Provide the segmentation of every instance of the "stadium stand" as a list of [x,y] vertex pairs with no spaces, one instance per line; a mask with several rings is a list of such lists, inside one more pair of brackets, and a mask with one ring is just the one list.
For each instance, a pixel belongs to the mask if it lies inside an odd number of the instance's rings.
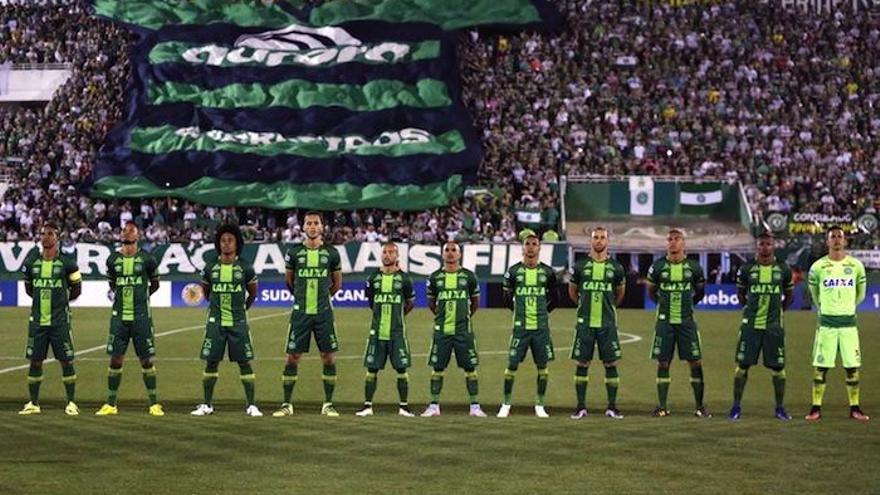
[[[559,229],[559,178],[564,175],[684,175],[712,179],[737,179],[745,185],[749,203],[761,219],[774,212],[850,214],[876,213],[880,200],[880,117],[876,109],[880,99],[880,21],[871,16],[788,14],[772,6],[738,1],[701,8],[646,2],[563,0],[557,4],[568,20],[562,33],[497,36],[474,31],[462,34],[461,57],[465,99],[483,136],[486,154],[477,185],[447,208],[413,213],[378,211],[332,212],[332,241],[391,239],[429,242],[444,238],[504,241],[515,239],[518,211],[540,212],[540,229]],[[298,217],[291,213],[249,208],[218,208],[172,199],[107,202],[86,197],[82,189],[105,134],[121,118],[130,34],[110,23],[89,17],[81,1],[9,2],[0,7],[0,63],[65,63],[74,67],[73,75],[46,106],[0,106],[0,157],[14,173],[0,204],[0,241],[33,237],[41,219],[59,222],[74,240],[111,240],[124,220],[132,217],[144,225],[148,241],[202,241],[217,221],[238,220],[251,239],[296,241],[301,236]],[[877,234],[860,236],[857,245],[877,247]]]

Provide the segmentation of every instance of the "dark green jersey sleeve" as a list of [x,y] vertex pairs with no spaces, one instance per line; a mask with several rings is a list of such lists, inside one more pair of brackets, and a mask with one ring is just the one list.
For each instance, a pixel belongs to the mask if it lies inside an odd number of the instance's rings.
[[437,285],[437,279],[442,272],[440,271],[434,271],[426,280],[426,288],[427,296],[432,299],[436,299],[437,297],[438,286]]
[[517,263],[509,268],[505,273],[503,277],[502,284],[502,289],[506,292],[513,293],[515,289],[515,277],[514,273],[520,263]]
[[37,254],[32,253],[28,255],[24,263],[23,263],[21,271],[24,279],[27,282],[32,283],[34,278],[33,274],[33,270],[34,264],[37,259],[39,255],[39,251],[37,250]]
[[662,264],[664,263],[664,259],[662,258],[657,260],[650,266],[646,277],[648,282],[653,285],[660,285],[660,272],[662,268]]
[[147,278],[151,280],[158,279],[158,263],[156,259],[152,254],[144,252],[143,254],[144,258],[144,266]]
[[793,278],[791,268],[787,264],[783,262],[779,262],[782,271],[782,275],[783,291],[789,291],[793,290]]
[[618,287],[626,284],[626,273],[625,269],[622,264],[615,260],[612,261],[615,265],[615,277],[614,281],[615,287]]
[[244,261],[240,261],[242,268],[244,280],[244,284],[248,285],[257,281],[257,277],[254,269],[252,265]]
[[328,267],[331,273],[341,271],[341,258],[337,249],[331,245],[332,246],[328,246],[329,258]]
[[117,259],[119,255],[117,251],[114,251],[108,258],[106,262],[106,278],[111,282],[109,283],[114,284],[116,279],[117,274],[115,268]]
[[63,269],[67,279],[68,284],[73,285],[81,284],[82,278],[75,257],[71,255],[64,255],[61,257]]
[[689,260],[688,263],[690,264],[693,275],[692,279],[694,286],[706,283],[705,275],[702,267],[697,261]]
[[215,264],[216,264],[216,260],[213,260],[206,263],[204,268],[202,272],[202,283],[206,285],[211,285],[211,273]]
[[405,300],[415,300],[415,293],[413,283],[411,278],[407,273],[402,273],[402,287],[403,295]]
[[[752,261],[747,261],[739,267],[737,272],[736,279],[736,285],[739,290],[747,290],[749,282],[749,275],[752,264]],[[742,301],[741,304],[745,304]]]
[[289,271],[295,271],[296,255],[297,252],[302,245],[295,245],[288,249],[285,255],[285,269]]
[[552,268],[544,264],[546,277],[545,291],[546,301],[546,305],[548,312],[553,311],[558,305],[558,300],[557,279],[556,274]]
[[468,279],[468,286],[470,293],[471,297],[478,296],[480,295],[480,286],[476,277],[475,273],[469,270],[466,270],[467,275]]

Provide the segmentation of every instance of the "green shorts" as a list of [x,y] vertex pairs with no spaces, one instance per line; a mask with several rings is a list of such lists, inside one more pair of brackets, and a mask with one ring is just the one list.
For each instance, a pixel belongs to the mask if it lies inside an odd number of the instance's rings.
[[316,315],[307,315],[301,310],[294,310],[291,314],[288,332],[288,339],[286,350],[287,354],[296,354],[309,353],[311,337],[313,333],[319,351],[323,353],[338,352],[338,346],[334,318],[332,310],[323,312]]
[[453,351],[455,352],[456,361],[458,366],[463,369],[468,369],[477,368],[479,361],[476,345],[475,337],[472,332],[462,333],[457,333],[450,335],[435,331],[433,335],[432,344],[429,356],[428,365],[437,370],[443,370],[447,368]]
[[384,369],[386,361],[390,360],[392,367],[396,370],[408,369],[411,365],[411,356],[408,342],[405,336],[401,334],[397,335],[392,334],[390,340],[380,340],[371,330],[371,334],[368,340],[364,358],[364,367],[370,369]]
[[547,363],[555,359],[554,348],[549,329],[535,330],[524,330],[518,329],[513,331],[509,344],[509,367],[514,369],[525,360],[527,352],[531,349],[533,359],[537,367],[542,368],[546,367]]
[[834,368],[836,364],[837,356],[839,349],[843,368],[861,368],[861,361],[859,336],[857,327],[832,328],[820,326],[816,332],[813,353],[813,367]]
[[598,356],[604,362],[612,362],[621,359],[622,354],[619,337],[616,327],[594,328],[589,327],[586,323],[579,323],[576,325],[570,358],[580,362],[592,361],[595,349],[598,348]]
[[138,357],[143,359],[155,356],[154,332],[151,318],[145,317],[131,321],[124,321],[120,318],[116,317],[112,317],[110,321],[110,330],[107,342],[106,351],[108,355],[115,356],[124,356],[127,350],[130,341],[133,341],[135,350]]
[[52,348],[53,354],[56,360],[63,361],[69,361],[73,360],[75,355],[70,324],[62,324],[47,326],[41,326],[35,322],[30,322],[28,328],[28,336],[25,354],[26,358],[32,361],[44,361],[47,357],[50,344]]
[[766,368],[783,369],[785,364],[785,336],[783,328],[769,328],[765,330],[758,330],[746,325],[741,325],[739,332],[735,361],[738,365],[747,367],[758,364],[758,355],[763,353],[763,363]]
[[657,321],[655,325],[655,332],[651,354],[652,359],[660,361],[671,361],[676,347],[678,347],[678,355],[680,360],[696,361],[701,359],[701,347],[699,333],[695,321],[689,321],[678,324],[673,324],[663,321]]
[[200,357],[207,362],[218,362],[222,360],[227,348],[229,360],[235,362],[249,361],[254,359],[254,355],[251,336],[248,324],[244,322],[238,323],[232,326],[222,326],[215,321],[208,321]]

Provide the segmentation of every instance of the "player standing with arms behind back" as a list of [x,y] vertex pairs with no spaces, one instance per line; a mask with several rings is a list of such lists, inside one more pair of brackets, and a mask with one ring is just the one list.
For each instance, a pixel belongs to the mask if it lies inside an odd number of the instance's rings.
[[591,233],[591,250],[588,258],[574,268],[568,290],[570,299],[578,304],[574,342],[572,346],[571,357],[576,363],[575,382],[577,405],[571,419],[581,419],[587,416],[586,395],[589,377],[588,372],[595,347],[605,367],[605,381],[608,400],[605,416],[614,419],[623,419],[622,415],[615,405],[619,384],[618,363],[622,356],[617,327],[617,307],[622,301],[625,295],[626,274],[621,264],[608,255],[608,231],[603,227],[595,227]]
[[508,366],[504,373],[504,399],[496,417],[505,418],[510,414],[512,392],[517,369],[530,348],[537,370],[537,383],[536,402],[534,407],[535,415],[540,418],[549,418],[544,406],[544,400],[548,383],[548,363],[554,359],[554,350],[550,332],[550,314],[557,305],[557,296],[556,277],[551,267],[539,261],[541,245],[538,236],[530,233],[523,241],[523,260],[511,266],[504,276],[503,285],[505,305],[513,311],[513,326],[508,355]]
[[263,415],[255,404],[255,376],[251,363],[254,357],[251,335],[247,319],[247,312],[257,295],[257,278],[252,266],[239,257],[243,248],[243,238],[238,225],[225,224],[218,227],[215,237],[215,248],[219,258],[205,265],[202,278],[202,287],[209,304],[207,326],[200,357],[207,362],[203,376],[204,402],[190,413],[194,416],[204,416],[213,414],[214,410],[212,401],[214,388],[219,377],[218,368],[228,346],[229,360],[239,363],[240,377],[245,393],[247,402],[246,415],[257,418]]
[[690,368],[690,379],[695,401],[694,416],[704,418],[711,417],[703,404],[704,384],[700,338],[694,316],[694,306],[703,298],[705,290],[705,276],[699,264],[686,258],[684,232],[674,228],[667,234],[667,255],[655,261],[650,268],[647,276],[649,297],[658,305],[656,316],[655,335],[652,347],[652,358],[658,361],[657,384],[659,404],[651,414],[657,418],[669,415],[667,404],[668,391],[671,382],[669,368],[676,346],[680,359],[688,361]]
[[74,259],[60,253],[58,229],[54,224],[45,223],[40,230],[42,251],[29,256],[22,268],[26,293],[32,298],[32,307],[29,319],[26,358],[30,360],[28,383],[30,400],[18,413],[22,415],[40,414],[39,391],[43,376],[43,362],[46,358],[50,344],[55,358],[61,365],[62,377],[68,402],[65,408],[66,415],[79,415],[79,409],[74,401],[76,377],[69,302],[75,300],[81,293],[81,275]]
[[444,266],[430,275],[427,282],[429,308],[435,315],[431,349],[428,363],[433,369],[430,382],[431,402],[421,416],[426,417],[440,416],[439,399],[443,384],[443,376],[454,350],[457,365],[464,370],[470,402],[469,416],[486,417],[478,402],[478,380],[476,370],[479,362],[472,322],[472,317],[479,307],[480,288],[474,273],[461,266],[461,250],[457,241],[448,241],[443,246],[442,255]]
[[313,333],[323,365],[322,376],[325,396],[321,411],[322,415],[333,417],[340,416],[332,402],[337,377],[336,368],[336,354],[338,346],[331,298],[342,286],[340,257],[338,251],[332,246],[325,245],[322,238],[324,230],[322,215],[318,212],[309,210],[304,216],[304,231],[307,237],[302,244],[292,247],[286,255],[286,284],[294,298],[288,331],[287,358],[282,377],[283,389],[283,402],[280,409],[274,412],[273,417],[293,416],[293,392],[298,376],[298,366],[303,353],[308,353]]
[[152,255],[140,250],[138,245],[139,229],[133,221],[128,221],[122,228],[122,247],[107,259],[107,276],[114,299],[110,324],[110,331],[106,351],[111,356],[108,372],[108,400],[95,414],[101,416],[118,414],[117,400],[118,390],[121,382],[124,359],[129,341],[133,341],[136,353],[141,363],[143,380],[148,395],[149,405],[148,413],[152,416],[164,416],[162,405],[158,403],[156,388],[156,371],[152,360],[155,354],[154,333],[149,301],[150,296],[159,289],[158,264]]
[[850,418],[861,421],[867,421],[871,418],[860,409],[859,369],[861,365],[860,346],[856,315],[856,309],[866,296],[867,278],[863,264],[857,259],[845,254],[846,241],[844,231],[839,227],[832,227],[827,234],[828,255],[816,261],[810,268],[808,282],[812,300],[817,308],[818,323],[815,338],[813,354],[813,365],[815,369],[812,392],[812,409],[805,419],[809,421],[821,420],[821,408],[825,390],[826,375],[829,369],[835,367],[838,351],[840,351],[842,364],[846,372],[846,384],[850,408]]
[[359,417],[373,416],[372,400],[377,386],[378,372],[385,367],[386,360],[390,360],[393,367],[397,373],[397,384],[400,402],[398,412],[399,416],[414,417],[408,406],[408,390],[409,386],[407,370],[411,365],[411,355],[406,333],[405,316],[413,309],[415,295],[411,278],[398,267],[399,250],[395,243],[389,241],[383,245],[382,256],[382,267],[368,276],[365,285],[365,291],[372,313],[371,325],[364,360],[364,366],[367,370],[365,381],[365,400],[363,409],[355,413]]
[[737,290],[739,300],[743,307],[742,323],[739,332],[735,359],[737,366],[735,370],[733,404],[728,417],[732,420],[739,420],[741,416],[741,401],[748,377],[749,368],[757,364],[759,354],[763,354],[763,365],[771,370],[776,402],[775,417],[786,422],[792,418],[784,409],[785,373],[785,338],[783,326],[783,313],[792,303],[793,286],[791,271],[785,263],[776,260],[774,253],[774,238],[768,232],[758,236],[756,243],[756,257],[742,265],[737,274]]

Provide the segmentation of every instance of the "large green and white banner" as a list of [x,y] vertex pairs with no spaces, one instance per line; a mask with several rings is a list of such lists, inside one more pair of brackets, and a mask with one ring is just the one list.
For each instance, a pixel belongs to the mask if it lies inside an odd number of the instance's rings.
[[462,100],[456,52],[457,29],[500,24],[513,29],[554,26],[559,13],[545,0],[332,0],[315,7],[299,0],[269,3],[251,0],[93,0],[94,13],[127,26],[139,35],[131,51],[132,75],[126,120],[109,134],[93,173],[92,195],[111,197],[180,197],[206,204],[279,208],[350,209],[372,207],[411,211],[445,205],[475,179],[482,156],[479,137]]

